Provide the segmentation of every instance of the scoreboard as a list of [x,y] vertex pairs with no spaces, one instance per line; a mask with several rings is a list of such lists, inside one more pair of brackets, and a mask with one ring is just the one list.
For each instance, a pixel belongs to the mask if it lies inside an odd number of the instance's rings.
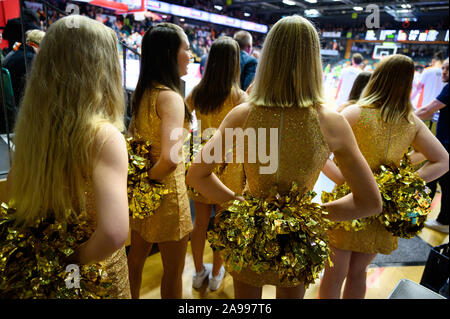
[[449,30],[444,30],[440,31],[434,30],[368,30],[365,36],[365,40],[372,41],[400,42],[405,41],[433,42],[438,41],[449,41]]

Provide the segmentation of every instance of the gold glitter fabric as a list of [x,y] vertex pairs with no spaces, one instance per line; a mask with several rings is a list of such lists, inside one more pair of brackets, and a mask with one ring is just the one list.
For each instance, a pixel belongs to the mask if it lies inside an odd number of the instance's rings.
[[246,187],[251,195],[257,197],[267,197],[272,187],[276,184],[281,195],[290,191],[292,181],[297,183],[300,193],[305,193],[313,188],[318,177],[330,152],[327,144],[324,139],[320,128],[318,116],[316,109],[312,107],[306,108],[296,108],[252,107],[249,113],[244,129],[251,128],[263,128],[266,132],[266,144],[258,142],[258,147],[264,147],[268,155],[270,148],[270,141],[269,136],[270,128],[278,128],[278,166],[276,172],[272,174],[260,174],[260,167],[268,166],[268,163],[264,164],[257,162],[252,164],[248,160],[248,153],[249,147],[256,147],[253,145],[249,146],[246,138],[245,145],[245,159],[244,170],[246,178]]
[[[226,99],[218,111],[207,114],[202,114],[199,110],[194,107],[196,114],[197,120],[201,125],[201,134],[196,137],[196,142],[200,142],[201,137],[201,146],[204,145],[218,128],[225,117],[236,105],[232,92]],[[223,163],[217,166],[214,172],[223,183],[234,192],[238,194],[242,194],[244,186],[245,180],[242,163],[237,163],[234,161],[231,163]],[[194,190],[189,187],[189,197],[198,202],[209,204],[215,204]],[[202,147],[197,147],[195,150],[196,153],[200,151]],[[191,105],[192,101],[186,101]],[[193,154],[194,158],[197,154]]]
[[11,200],[9,204],[2,203],[0,207],[0,299],[97,299],[111,297],[111,288],[112,282],[107,273],[108,269],[104,264],[98,263],[87,265],[80,265],[74,273],[66,267],[73,263],[69,260],[77,247],[89,238],[92,233],[87,221],[89,217],[84,210],[77,214],[68,210],[64,221],[56,220],[54,212],[49,212],[46,217],[37,219],[34,224],[26,227],[14,224],[15,216],[14,204]]
[[154,214],[155,210],[161,205],[162,197],[168,194],[169,190],[162,184],[151,180],[148,176],[148,170],[154,165],[151,161],[150,154],[151,145],[150,141],[138,140],[132,137],[127,137],[126,140],[128,155],[128,172],[127,185],[129,208],[130,216],[133,218],[143,219]]
[[[383,210],[380,214],[361,219],[349,221],[332,223],[331,228],[335,229],[342,228],[347,231],[352,231],[356,232],[365,229],[372,223],[381,223],[390,232],[395,236],[401,237],[407,239],[414,237],[423,229],[427,217],[431,210],[431,199],[429,195],[430,191],[426,186],[425,181],[418,176],[405,153],[399,167],[393,165],[389,166],[381,165],[379,172],[374,175],[383,200]],[[345,183],[339,186],[336,186],[333,192],[322,192],[322,200],[324,203],[335,200],[344,196],[350,192],[349,186]]]
[[[316,195],[313,191],[302,195],[298,193],[298,186],[294,182],[289,193],[282,196],[274,188],[271,196],[265,199],[260,199],[245,195],[245,202],[236,201],[222,213],[218,214],[214,230],[208,232],[208,239],[214,249],[220,252],[225,264],[225,268],[236,278],[244,282],[251,278],[281,287],[293,287],[302,284],[306,287],[317,279],[326,262],[330,262],[326,226],[328,222],[326,214],[319,205],[310,201]],[[255,274],[249,276],[249,270]]]
[[[244,149],[245,157],[244,170],[246,178],[246,184],[244,192],[248,198],[252,198],[256,200],[270,198],[275,187],[282,198],[290,193],[293,182],[297,188],[296,192],[300,197],[307,194],[313,187],[330,153],[328,146],[324,139],[321,131],[317,112],[315,108],[288,108],[260,107],[252,106],[243,129],[265,129],[266,137],[266,142],[251,143],[246,137]],[[241,281],[253,286],[260,287],[266,284],[271,284],[283,287],[291,287],[306,284],[314,277],[315,271],[321,271],[311,264],[310,260],[293,258],[289,257],[285,258],[285,262],[292,265],[292,271],[302,268],[306,271],[297,277],[293,276],[285,280],[280,278],[279,273],[269,269],[265,270],[261,269],[257,271],[248,267],[243,267],[240,272],[229,270],[232,276]],[[249,147],[265,147],[265,154],[269,155],[270,145],[269,133],[271,128],[277,129],[278,133],[275,153],[279,155],[272,159],[277,168],[275,172],[268,174],[261,174],[260,167],[267,166],[271,163],[261,163],[258,159],[254,162],[248,158]],[[264,228],[260,233],[261,240],[272,238],[274,234],[268,229]],[[294,239],[287,239],[288,243],[285,247],[297,245]],[[308,210],[296,212],[299,214],[308,214]],[[322,265],[323,258],[319,258],[317,265]],[[274,250],[268,250],[274,253],[276,249],[274,244]],[[270,239],[263,242],[271,243]],[[306,241],[306,246],[312,244]],[[260,130],[262,135],[264,130]]]
[[[142,238],[148,242],[154,243],[180,240],[192,231],[192,224],[189,201],[185,181],[185,162],[181,160],[176,169],[160,181],[168,190],[168,194],[163,196],[160,206],[155,210],[153,215],[143,219],[130,218],[130,227],[139,233]],[[156,103],[159,92],[167,88],[160,86],[156,87],[144,93],[137,117],[132,117],[132,125],[134,125],[134,137],[143,140],[151,141],[150,159],[152,163],[156,163],[161,153],[161,120],[158,115],[156,109]],[[185,129],[189,130],[189,124],[186,120],[185,125]]]
[[[363,155],[367,161],[374,174],[381,173],[381,167],[392,166],[399,167],[402,156],[406,153],[414,138],[417,131],[417,126],[403,118],[398,124],[387,124],[381,120],[379,109],[369,108],[361,108],[360,116],[357,122],[352,127],[355,136],[359,147]],[[376,253],[389,254],[398,247],[398,237],[393,235],[385,226],[380,223],[371,223],[364,229],[356,232],[343,229],[330,230],[329,235],[331,245],[339,249],[348,250],[365,253]]]

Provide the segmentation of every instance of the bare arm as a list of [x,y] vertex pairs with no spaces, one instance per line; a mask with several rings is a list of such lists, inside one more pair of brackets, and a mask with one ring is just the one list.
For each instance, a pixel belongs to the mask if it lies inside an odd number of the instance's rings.
[[160,92],[157,102],[157,112],[161,119],[161,153],[159,158],[152,168],[149,171],[149,178],[157,180],[161,180],[175,170],[181,160],[180,153],[185,134],[183,127],[184,121],[184,103],[182,97],[178,94],[172,91],[167,90]]
[[422,89],[424,86],[424,84],[420,82],[419,82],[413,91],[410,98],[412,101],[416,96]]
[[446,105],[438,100],[436,99],[432,101],[429,104],[418,109],[415,113],[420,119],[424,120],[428,120],[432,118],[434,113],[439,110],[445,107]]
[[325,138],[339,165],[340,170],[351,191],[351,193],[340,199],[323,205],[329,213],[329,218],[336,221],[341,220],[348,220],[370,216],[380,212],[382,208],[381,196],[372,172],[369,166],[360,151],[350,125],[342,115],[334,112],[327,112],[321,114],[321,127]]
[[420,163],[421,163],[427,160],[424,155],[414,150],[407,154],[407,155],[409,159],[413,165]]
[[344,184],[345,180],[345,179],[341,172],[337,166],[332,160],[328,159],[327,159],[326,163],[322,171],[328,178],[338,185]]
[[417,133],[413,141],[412,145],[415,150],[423,155],[428,161],[426,164],[417,171],[418,175],[427,182],[433,181],[446,173],[449,169],[449,154],[438,140],[420,119],[414,116],[418,129]]
[[111,126],[107,129],[109,137],[107,138],[99,155],[99,158],[93,170],[93,184],[97,216],[97,225],[95,230],[91,237],[76,250],[74,258],[82,264],[88,264],[102,261],[124,245],[128,235],[129,225],[128,203],[127,192],[127,181],[128,159],[125,141],[121,133],[116,129]]
[[221,151],[223,156],[225,153],[225,128],[233,128],[242,127],[243,124],[248,114],[249,108],[249,104],[245,103],[244,104],[237,106],[231,111],[227,115],[216,132],[205,145],[195,159],[188,171],[186,179],[187,184],[193,187],[204,196],[216,203],[221,203],[236,199],[243,199],[235,196],[234,192],[224,185],[220,180],[213,172],[218,163],[209,163],[201,159],[205,159],[205,154],[214,154],[214,151]]

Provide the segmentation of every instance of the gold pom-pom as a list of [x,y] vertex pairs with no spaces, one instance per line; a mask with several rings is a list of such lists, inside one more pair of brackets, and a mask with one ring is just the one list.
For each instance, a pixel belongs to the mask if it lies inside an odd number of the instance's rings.
[[153,165],[150,156],[151,143],[148,141],[130,137],[126,138],[129,162],[128,160],[128,187],[127,185],[129,208],[130,216],[133,218],[143,219],[152,215],[160,207],[163,196],[168,194],[169,190],[162,184],[151,180],[148,176],[148,171]]
[[383,210],[378,219],[385,227],[389,231],[395,236],[408,239],[417,235],[423,228],[428,215],[431,211],[431,199],[429,195],[430,191],[426,186],[425,181],[418,176],[407,157],[404,156],[399,167],[388,167],[382,166],[380,172],[376,177],[383,199]]
[[310,202],[316,194],[311,192],[301,195],[295,182],[287,195],[281,196],[274,189],[270,198],[260,199],[245,195],[245,202],[236,201],[225,211],[217,216],[218,220],[213,231],[208,231],[208,239],[214,249],[221,252],[227,269],[238,272],[247,267],[256,272],[272,271],[278,273],[280,282],[288,282],[294,285],[304,283],[306,287],[317,279],[326,262],[330,262],[329,255],[328,238],[326,232],[328,221],[325,213],[319,204]]
[[[405,154],[400,163],[400,167],[384,165],[381,165],[378,173],[374,176],[381,194],[383,203],[383,210],[381,214],[362,219],[350,221],[332,223],[332,228],[343,228],[348,231],[358,231],[364,229],[372,222],[381,222],[384,227],[395,236],[401,237],[407,239],[414,237],[423,229],[427,216],[431,210],[431,199],[425,181],[418,176]],[[327,202],[338,199],[350,193],[349,185],[345,184],[336,186],[332,193],[322,192],[322,202]]]
[[23,227],[14,223],[15,209],[2,202],[0,209],[0,298],[9,299],[40,299],[47,298],[96,299],[109,297],[108,289],[111,285],[103,265],[99,263],[88,265],[78,265],[78,285],[75,278],[72,287],[66,283],[72,280],[66,268],[70,263],[70,257],[78,246],[89,238],[86,212],[76,215],[72,212],[67,213],[68,221],[56,221],[51,211],[47,217],[38,219],[33,226]]

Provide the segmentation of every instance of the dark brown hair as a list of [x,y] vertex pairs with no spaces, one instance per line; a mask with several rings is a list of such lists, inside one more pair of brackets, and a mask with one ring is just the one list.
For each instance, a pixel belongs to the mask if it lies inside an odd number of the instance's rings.
[[[175,24],[167,23],[161,23],[151,27],[145,33],[142,40],[141,62],[140,71],[138,82],[132,98],[132,114],[137,116],[140,103],[143,95],[146,90],[150,89],[155,85],[159,84],[165,86],[181,95],[181,82],[178,64],[178,54],[182,41],[183,29]],[[192,115],[185,104],[185,116],[186,120],[191,121]]]
[[356,64],[358,65],[362,63],[363,61],[363,56],[361,54],[357,53],[355,53],[352,57],[352,61]]
[[356,102],[359,99],[362,92],[366,86],[369,80],[372,73],[370,72],[363,72],[359,73],[354,82],[351,90],[349,96],[348,101],[352,101]]
[[211,47],[204,74],[200,82],[192,91],[192,101],[195,108],[204,114],[213,112],[220,108],[223,103],[232,91],[233,88],[239,88],[240,64],[240,51],[238,43],[230,37],[223,36],[214,41]]

